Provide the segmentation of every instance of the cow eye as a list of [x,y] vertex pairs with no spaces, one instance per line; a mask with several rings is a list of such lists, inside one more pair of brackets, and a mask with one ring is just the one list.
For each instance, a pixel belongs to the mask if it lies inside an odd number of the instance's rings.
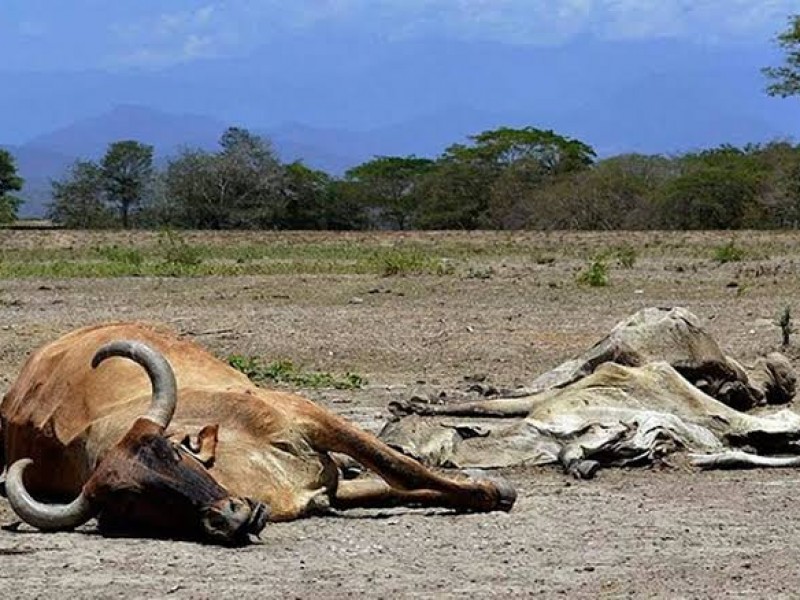
[[176,462],[180,462],[182,458],[181,450],[180,449],[178,445],[172,445],[171,449],[172,447],[173,456]]

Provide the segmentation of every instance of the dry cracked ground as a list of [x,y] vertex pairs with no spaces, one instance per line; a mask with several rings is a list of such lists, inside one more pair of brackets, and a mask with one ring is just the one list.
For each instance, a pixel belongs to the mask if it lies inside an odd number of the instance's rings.
[[[280,275],[170,278],[56,279],[0,279],[0,389],[6,389],[31,349],[78,326],[99,321],[140,319],[168,323],[225,357],[233,353],[293,361],[310,369],[365,375],[369,383],[359,391],[320,389],[299,391],[376,432],[387,419],[386,403],[419,390],[462,387],[464,377],[479,374],[500,387],[523,384],[599,339],[618,321],[644,306],[683,305],[699,316],[726,352],[746,360],[778,346],[781,337],[775,318],[786,306],[798,308],[799,235],[749,232],[735,239],[747,251],[742,261],[721,264],[713,259],[714,249],[729,242],[731,236],[706,234],[457,234],[418,236],[417,241],[435,245],[446,239],[492,248],[500,244],[520,244],[530,251],[472,255],[447,274]],[[0,531],[0,598],[160,598],[341,597],[357,595],[377,598],[490,596],[599,597],[793,597],[799,593],[800,475],[796,470],[703,473],[681,468],[603,471],[595,481],[577,482],[554,469],[518,469],[503,473],[519,490],[518,502],[511,514],[463,515],[427,510],[360,511],[267,526],[259,543],[240,550],[169,541],[103,539],[90,525],[74,533],[40,534],[24,527],[17,532]],[[5,232],[0,242],[2,248],[108,243],[146,243],[143,235]],[[627,270],[610,261],[610,285],[602,288],[576,284],[576,275],[597,252],[624,244],[637,249],[636,265]],[[385,235],[346,238],[362,244],[406,244],[407,238]],[[240,238],[195,234],[187,239],[239,244]],[[0,522],[14,520],[6,502],[0,500]],[[253,241],[270,244],[276,238],[251,234]],[[787,352],[799,368],[800,354],[790,347]]]

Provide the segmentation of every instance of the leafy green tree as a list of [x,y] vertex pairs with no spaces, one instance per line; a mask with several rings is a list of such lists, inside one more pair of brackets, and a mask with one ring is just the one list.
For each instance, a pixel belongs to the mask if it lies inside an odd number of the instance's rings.
[[285,182],[284,193],[287,199],[284,214],[275,225],[282,229],[326,229],[341,230],[362,229],[366,227],[367,219],[365,208],[352,189],[352,185],[336,181],[329,175],[321,171],[312,169],[298,161],[285,166]]
[[489,164],[501,169],[522,161],[535,163],[543,173],[556,174],[578,170],[592,164],[596,156],[594,149],[581,141],[562,136],[550,130],[542,130],[531,127],[519,129],[502,127],[497,129],[486,131],[470,137],[473,143],[470,147],[457,144],[446,149],[445,156],[456,160]]
[[758,169],[762,175],[762,185],[757,199],[764,218],[763,223],[751,223],[750,226],[756,226],[774,228],[800,228],[800,147],[785,141],[775,141],[762,146],[753,146],[748,148],[749,154],[748,160],[752,161],[754,169]]
[[490,185],[495,176],[486,165],[445,158],[437,161],[435,169],[422,179],[419,185],[419,203],[416,221],[417,226],[424,229],[475,229],[488,227],[488,201]]
[[663,223],[667,228],[682,229],[736,229],[759,221],[756,199],[762,182],[758,172],[742,168],[728,168],[707,164],[694,167],[665,185],[661,204]]
[[113,226],[116,217],[106,203],[106,183],[102,167],[93,162],[79,160],[72,165],[63,179],[51,182],[53,202],[48,206],[47,213],[48,218],[69,228],[82,229],[104,228]]
[[505,215],[512,214],[520,198],[530,190],[542,184],[546,179],[586,168],[594,162],[595,151],[585,143],[559,135],[552,131],[529,127],[518,129],[503,127],[471,136],[471,145],[456,144],[449,147],[437,162],[437,169],[427,178],[419,222],[422,226],[431,228],[454,227],[472,228],[502,225],[506,219]]
[[800,14],[796,14],[789,17],[789,26],[777,36],[777,44],[786,54],[785,64],[779,67],[768,67],[763,70],[764,73],[771,82],[767,88],[767,93],[772,96],[788,97],[794,95],[800,95]]
[[109,147],[101,163],[107,201],[118,208],[123,228],[128,228],[130,224],[130,216],[132,211],[141,204],[152,182],[153,170],[153,147],[133,140],[113,142]]
[[432,171],[435,165],[433,160],[411,156],[404,157],[394,156],[379,156],[347,171],[344,176],[349,180],[359,184],[358,188],[363,192],[365,203],[381,212],[381,217],[388,220],[391,227],[400,230],[407,229],[413,221],[419,200],[419,184],[423,177]]
[[0,223],[11,222],[16,220],[18,207],[22,204],[22,200],[9,193],[21,190],[24,182],[17,174],[17,170],[13,156],[6,150],[0,149]]

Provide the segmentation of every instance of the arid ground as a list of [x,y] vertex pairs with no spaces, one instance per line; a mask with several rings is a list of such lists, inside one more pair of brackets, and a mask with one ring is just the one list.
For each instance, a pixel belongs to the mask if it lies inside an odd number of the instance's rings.
[[[299,391],[376,433],[388,417],[386,403],[424,390],[460,388],[466,376],[482,375],[497,386],[522,385],[598,340],[618,321],[646,305],[683,305],[698,315],[726,352],[746,361],[781,344],[776,318],[786,307],[799,312],[800,235],[762,232],[730,234],[678,233],[594,234],[182,234],[177,249],[191,256],[170,258],[174,276],[152,276],[163,267],[164,235],[54,232],[0,232],[0,389],[6,389],[31,349],[76,327],[98,321],[139,319],[167,323],[225,357],[236,353],[269,361],[287,358],[304,370],[360,374],[368,383],[359,390],[303,389]],[[604,470],[595,481],[576,482],[555,469],[520,469],[502,473],[518,487],[519,499],[511,514],[456,515],[446,511],[400,510],[361,511],[267,526],[259,543],[239,550],[168,541],[104,539],[89,525],[74,533],[40,534],[25,526],[15,533],[0,530],[0,597],[245,598],[537,596],[588,597],[614,596],[661,597],[796,596],[800,587],[800,474],[794,470],[702,473],[684,469]],[[606,255],[608,286],[579,284],[579,275],[599,255]],[[6,502],[0,499],[0,522],[14,520]],[[800,368],[800,342],[785,351]]]

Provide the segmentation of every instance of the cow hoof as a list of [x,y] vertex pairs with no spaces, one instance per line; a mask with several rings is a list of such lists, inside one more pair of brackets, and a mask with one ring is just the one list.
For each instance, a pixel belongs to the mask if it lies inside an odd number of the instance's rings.
[[510,511],[514,505],[517,498],[517,493],[514,487],[507,481],[503,479],[494,479],[493,482],[498,491],[499,499],[496,509],[506,512]]
[[387,407],[394,417],[401,418],[412,415],[419,415],[423,416],[436,414],[430,407],[430,401],[420,396],[414,396],[407,400],[403,400],[399,401],[395,400],[389,402]]
[[600,467],[600,463],[593,460],[573,460],[565,467],[565,472],[571,475],[577,479],[586,480],[593,479]]
[[473,480],[490,483],[496,489],[498,497],[497,504],[490,510],[497,510],[507,512],[511,510],[517,498],[517,493],[515,488],[505,479],[501,477],[487,475],[485,471],[478,469],[468,469],[463,472]]
[[401,401],[393,400],[388,403],[387,408],[390,413],[396,418],[399,419],[406,417],[414,413],[413,412],[408,402],[406,401]]

